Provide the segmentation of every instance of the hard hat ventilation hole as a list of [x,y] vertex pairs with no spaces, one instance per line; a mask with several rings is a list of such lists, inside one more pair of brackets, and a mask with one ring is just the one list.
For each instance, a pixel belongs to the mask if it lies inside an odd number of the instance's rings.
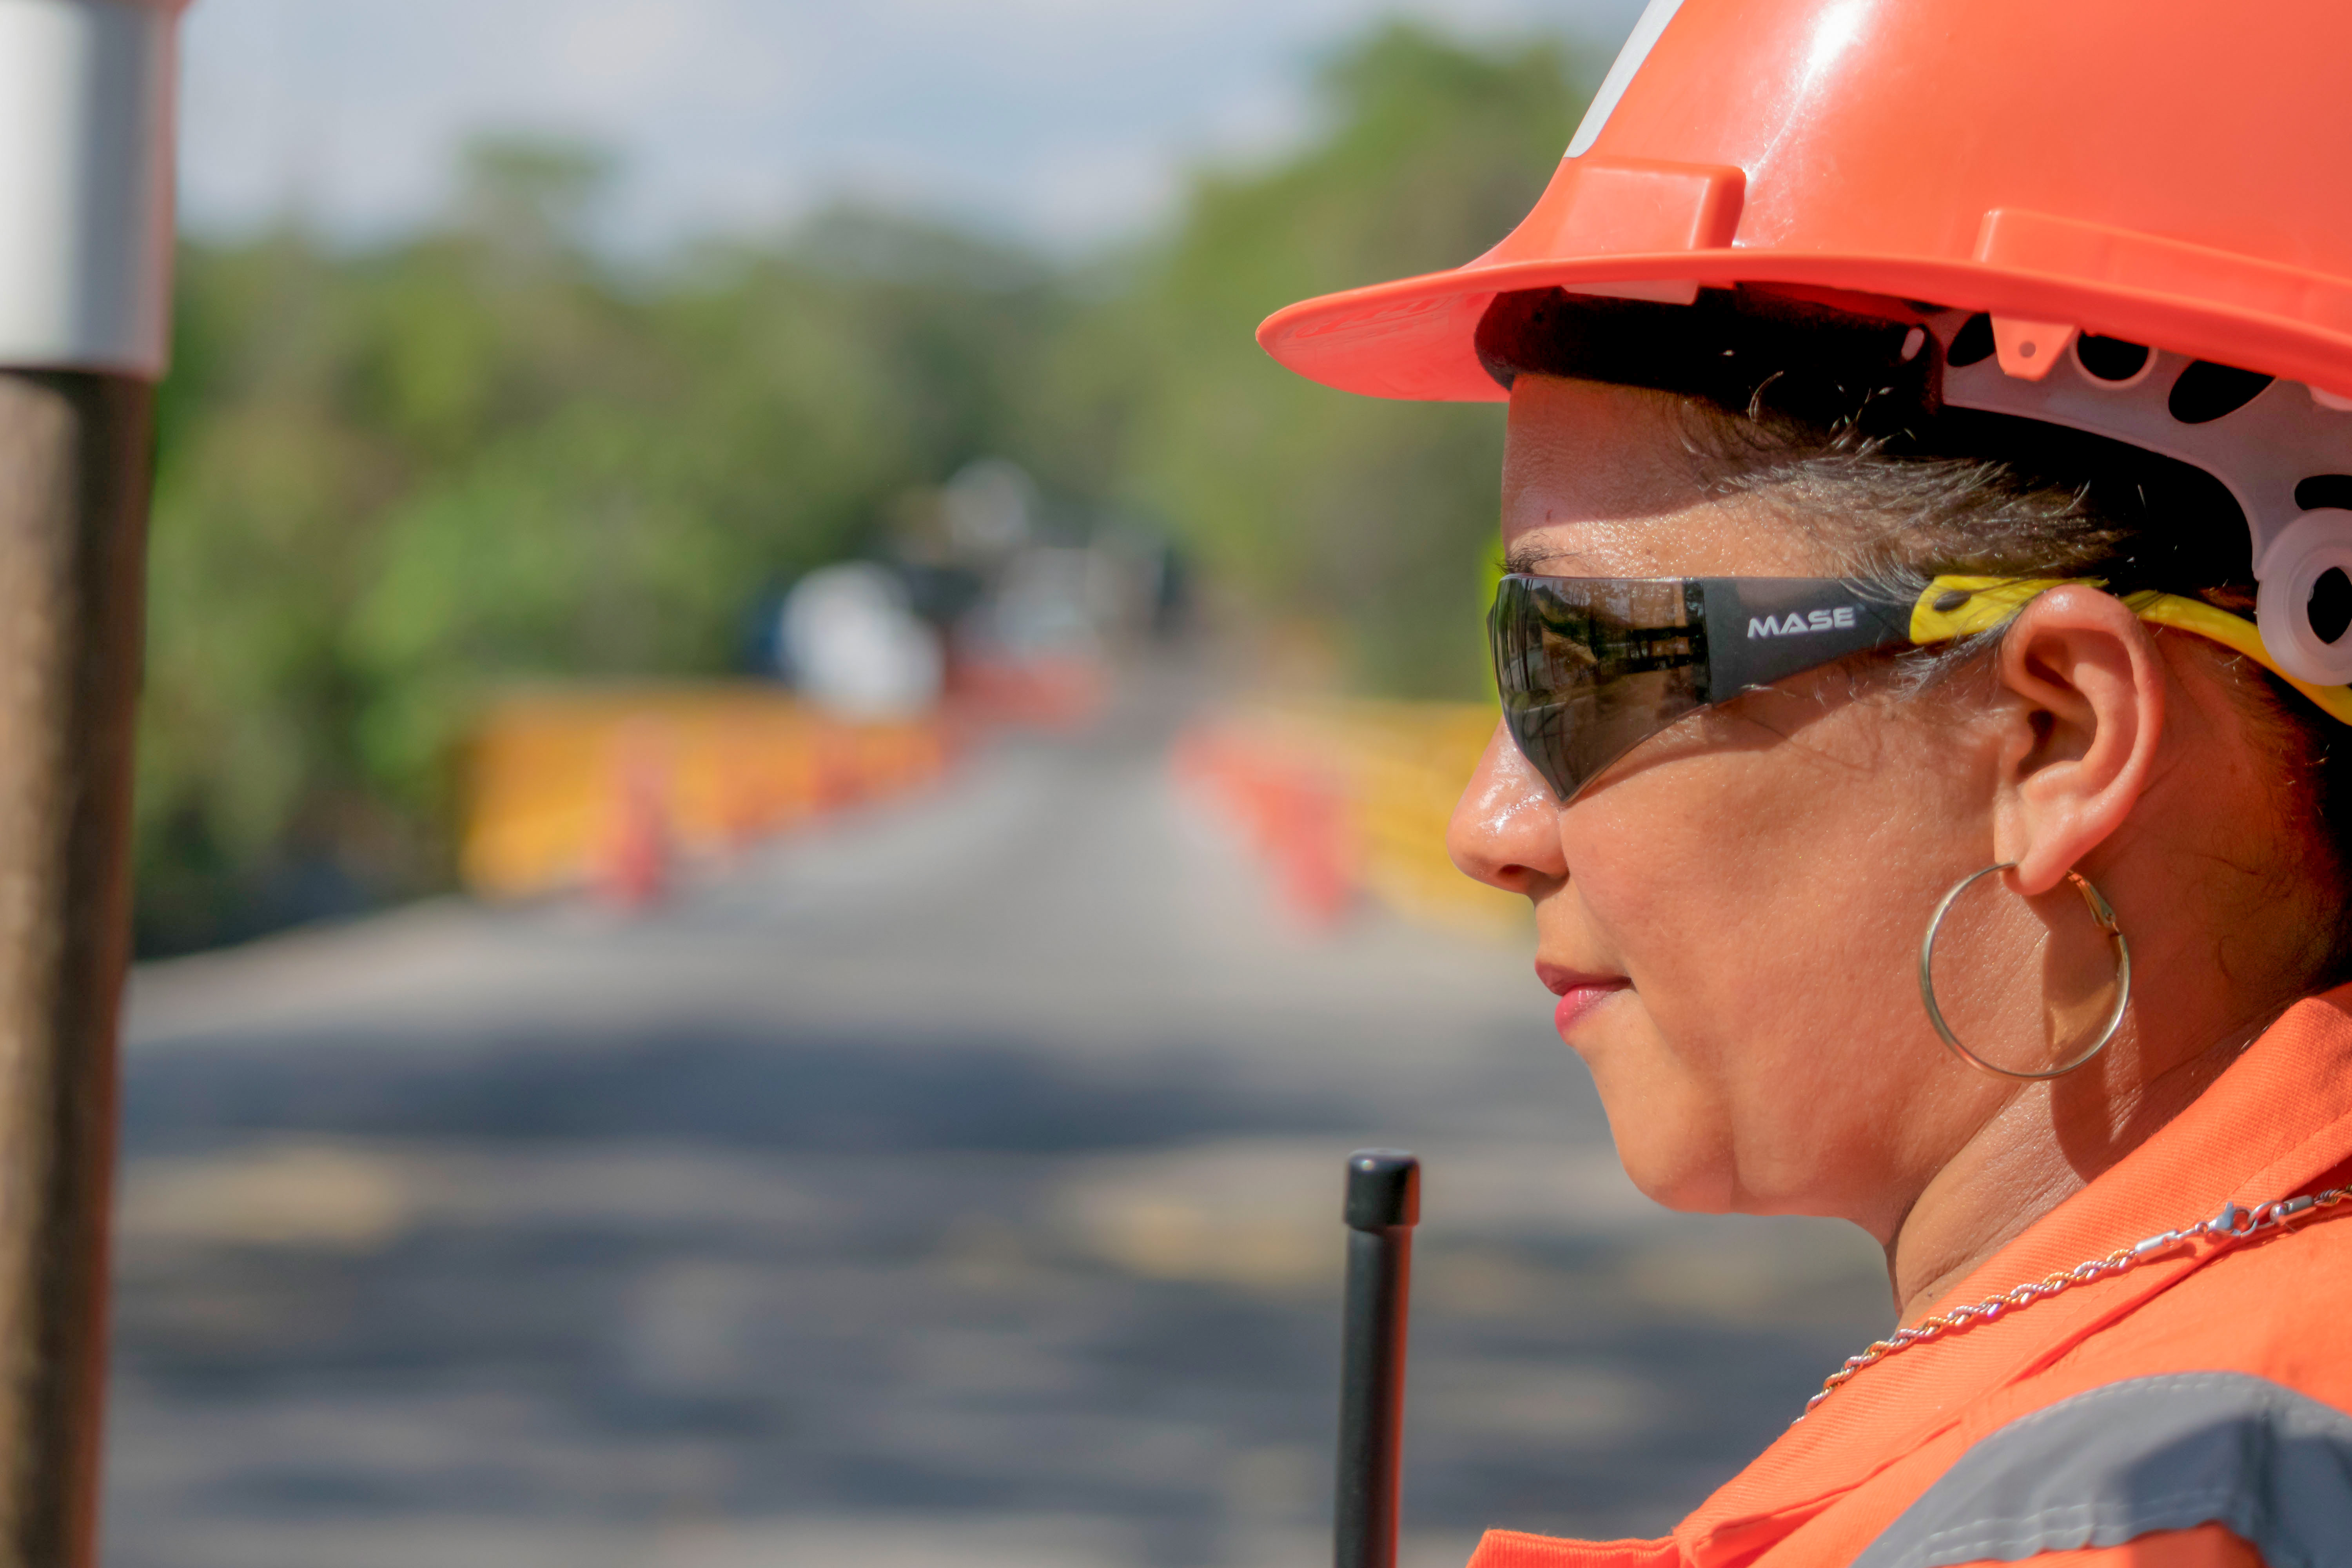
[[2308,477],[2298,483],[2293,494],[2298,510],[2352,510],[2352,475],[2336,474],[2321,474]]
[[1970,317],[1956,334],[1946,356],[1947,365],[1963,367],[1982,362],[1995,353],[1996,344],[1989,314],[1979,313]]
[[2077,358],[2085,373],[2098,381],[2113,384],[2129,383],[2148,366],[2153,355],[2147,346],[2105,336],[2084,334],[2077,339],[2074,346]]
[[2183,371],[2169,395],[2168,406],[2173,417],[2180,423],[2193,425],[2212,422],[2242,408],[2267,387],[2274,377],[2207,361],[2197,361]]
[[2306,617],[2313,632],[2323,642],[2333,646],[2342,638],[2347,629],[2352,629],[2352,578],[2342,567],[2330,567],[2315,580],[2306,605]]

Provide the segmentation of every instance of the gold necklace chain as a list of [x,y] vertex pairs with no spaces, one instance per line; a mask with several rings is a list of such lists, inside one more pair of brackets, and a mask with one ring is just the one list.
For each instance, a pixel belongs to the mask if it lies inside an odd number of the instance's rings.
[[2180,1229],[2164,1231],[2107,1254],[1969,1305],[1956,1308],[1897,1331],[1845,1361],[1811,1398],[1797,1420],[1801,1421],[1837,1389],[1866,1368],[1895,1354],[1969,1327],[1993,1321],[2011,1310],[2062,1293],[2076,1286],[2116,1276],[2202,1239],[2212,1239],[2219,1250],[2352,1199],[2352,1184],[2315,1194],[2270,1201],[2246,1210],[2231,1202],[2214,1217]]

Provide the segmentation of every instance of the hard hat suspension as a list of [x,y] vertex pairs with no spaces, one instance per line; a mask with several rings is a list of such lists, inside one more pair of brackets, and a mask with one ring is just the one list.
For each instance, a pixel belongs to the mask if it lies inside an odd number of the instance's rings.
[[[1928,322],[1945,349],[1940,398],[1947,406],[2011,415],[2109,437],[2190,464],[2213,477],[2236,498],[2250,531],[2252,574],[2260,585],[2256,619],[2265,644],[2284,671],[2316,687],[2352,684],[2352,640],[2340,605],[2352,591],[2352,425],[2344,400],[2303,385],[2112,339],[1949,310]],[[2022,374],[2003,342],[2040,349]]]

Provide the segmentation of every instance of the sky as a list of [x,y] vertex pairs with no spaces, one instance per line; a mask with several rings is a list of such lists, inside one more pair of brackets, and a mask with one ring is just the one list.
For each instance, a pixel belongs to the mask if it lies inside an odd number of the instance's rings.
[[606,230],[623,245],[653,248],[701,233],[765,230],[843,196],[943,216],[1055,249],[1079,250],[1143,231],[1170,210],[1189,164],[1270,157],[1312,131],[1306,78],[1319,53],[1386,15],[1415,15],[1473,39],[1550,32],[1585,42],[1604,59],[1634,22],[1636,0],[196,0],[184,20],[181,190],[184,221],[199,233],[245,230],[290,210],[331,233],[360,240],[412,227],[446,202],[456,148],[480,130],[561,134],[602,145],[620,160]]

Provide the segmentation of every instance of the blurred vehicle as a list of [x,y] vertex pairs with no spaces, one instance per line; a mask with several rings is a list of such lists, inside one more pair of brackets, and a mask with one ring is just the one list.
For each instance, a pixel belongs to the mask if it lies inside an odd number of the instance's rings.
[[810,702],[844,717],[872,720],[909,717],[935,706],[943,687],[944,656],[938,633],[916,614],[906,584],[890,569],[870,563],[850,561],[809,573],[785,597],[781,612],[779,651],[790,679]]

